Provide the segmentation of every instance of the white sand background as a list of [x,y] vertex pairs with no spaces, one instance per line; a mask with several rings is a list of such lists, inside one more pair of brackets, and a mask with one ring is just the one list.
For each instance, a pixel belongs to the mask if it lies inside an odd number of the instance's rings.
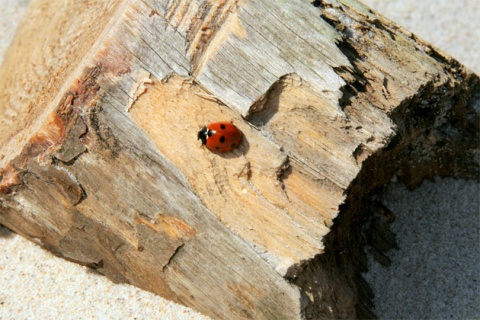
[[[392,182],[383,197],[383,202],[396,213],[397,218],[391,227],[397,234],[398,250],[393,250],[388,253],[393,262],[388,269],[371,260],[370,271],[365,277],[375,292],[376,313],[380,319],[480,319],[480,206],[479,202],[480,188],[478,182],[458,180],[448,178],[425,182],[413,192],[407,191],[402,185]],[[129,285],[114,284],[107,279],[85,268],[58,258],[34,244],[0,226],[0,319],[209,319],[196,312]],[[480,73],[480,0],[363,0],[366,4],[455,57],[478,74]],[[27,5],[30,0],[0,0],[0,62]]]

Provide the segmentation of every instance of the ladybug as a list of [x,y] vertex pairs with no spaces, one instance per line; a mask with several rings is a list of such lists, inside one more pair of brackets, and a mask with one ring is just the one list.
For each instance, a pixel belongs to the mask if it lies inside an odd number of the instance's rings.
[[202,145],[205,145],[209,149],[213,151],[222,152],[227,152],[232,150],[239,146],[242,140],[243,136],[242,132],[235,126],[231,123],[227,122],[215,122],[203,127],[198,133],[197,138],[202,141]]

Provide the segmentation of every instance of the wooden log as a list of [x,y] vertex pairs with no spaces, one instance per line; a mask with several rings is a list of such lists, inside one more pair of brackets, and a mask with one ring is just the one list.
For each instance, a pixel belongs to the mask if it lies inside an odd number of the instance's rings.
[[[375,193],[395,176],[411,187],[436,174],[478,179],[478,132],[479,78],[444,53],[353,0],[276,2],[272,1],[119,1],[85,3],[36,1],[31,5],[1,68],[0,187],[0,223],[65,258],[89,266],[119,282],[130,283],[196,309],[212,317],[222,319],[258,318],[277,319],[371,317],[371,292],[359,274],[365,269],[364,244],[373,245],[380,253],[393,244],[390,235],[365,236],[366,226],[379,225],[373,216]],[[217,154],[200,147],[195,134],[204,124],[221,120],[232,121],[245,133],[242,145],[231,153]],[[388,213],[380,216],[380,221],[388,221]]]

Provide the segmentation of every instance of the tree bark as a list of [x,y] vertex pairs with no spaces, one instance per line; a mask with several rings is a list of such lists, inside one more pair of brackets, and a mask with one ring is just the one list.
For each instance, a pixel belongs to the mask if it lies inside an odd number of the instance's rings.
[[[433,175],[478,178],[479,78],[443,52],[353,0],[308,1],[108,1],[59,3],[39,0],[31,5],[0,70],[0,113],[0,223],[65,258],[93,268],[117,282],[130,283],[196,309],[214,318],[306,319],[371,317],[371,292],[359,274],[366,269],[364,245],[372,246],[381,261],[383,252],[395,243],[385,224],[392,220],[390,211],[375,205],[375,194],[395,176],[411,188]],[[245,133],[241,146],[230,153],[218,154],[201,147],[195,133],[204,125],[216,121],[231,121]]]

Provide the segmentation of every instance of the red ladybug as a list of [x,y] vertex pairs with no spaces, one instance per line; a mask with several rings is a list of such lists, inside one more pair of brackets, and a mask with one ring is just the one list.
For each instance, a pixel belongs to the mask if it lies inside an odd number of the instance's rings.
[[235,126],[231,123],[227,122],[215,122],[203,127],[198,133],[197,137],[202,141],[202,145],[204,145],[209,149],[213,151],[222,152],[226,152],[230,151],[239,146],[242,140],[243,135],[241,131]]

